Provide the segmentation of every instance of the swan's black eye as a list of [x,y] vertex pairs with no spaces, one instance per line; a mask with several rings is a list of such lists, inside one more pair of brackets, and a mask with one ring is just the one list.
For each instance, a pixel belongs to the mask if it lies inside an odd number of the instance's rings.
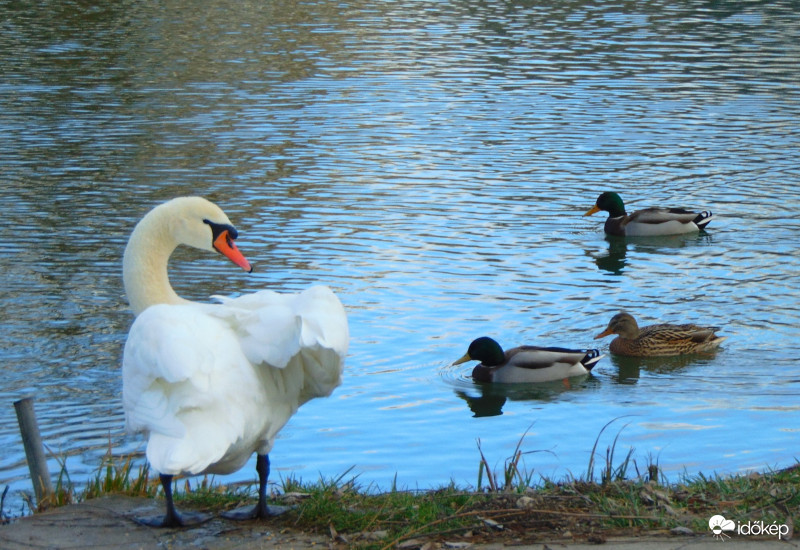
[[209,221],[211,220],[204,219],[203,222],[209,225],[212,231],[212,240],[215,241],[221,233],[228,231],[228,243],[230,244],[232,239],[236,239],[238,237],[238,233],[234,227],[230,225],[226,224],[220,224]]

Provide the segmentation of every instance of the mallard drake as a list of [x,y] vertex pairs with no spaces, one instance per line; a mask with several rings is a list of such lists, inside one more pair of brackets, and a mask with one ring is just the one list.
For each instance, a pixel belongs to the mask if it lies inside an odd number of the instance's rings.
[[709,210],[698,213],[681,208],[652,207],[635,211],[631,215],[626,214],[624,203],[619,195],[613,192],[604,192],[598,198],[595,205],[583,215],[588,216],[602,210],[608,212],[609,215],[603,228],[607,234],[621,236],[654,236],[671,235],[695,232],[703,229],[713,219],[713,214]]
[[711,351],[718,347],[725,337],[719,337],[714,333],[720,329],[716,327],[706,327],[693,324],[659,324],[651,325],[640,328],[633,316],[624,311],[613,316],[606,329],[594,338],[598,339],[613,334],[619,335],[611,343],[609,349],[612,353],[619,355],[644,357],[651,356],[668,356]]
[[598,350],[579,350],[554,347],[520,346],[506,351],[494,340],[488,337],[481,337],[471,343],[466,354],[452,364],[457,365],[474,359],[482,362],[473,369],[472,377],[477,382],[518,383],[543,382],[563,379],[589,373],[598,361],[603,357]]

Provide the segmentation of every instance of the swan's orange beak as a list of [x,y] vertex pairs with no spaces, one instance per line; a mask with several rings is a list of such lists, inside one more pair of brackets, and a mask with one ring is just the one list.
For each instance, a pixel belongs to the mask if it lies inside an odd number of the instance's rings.
[[213,243],[214,248],[248,273],[252,272],[252,268],[250,264],[236,246],[232,238],[231,238],[229,230],[227,229],[219,233],[219,234]]

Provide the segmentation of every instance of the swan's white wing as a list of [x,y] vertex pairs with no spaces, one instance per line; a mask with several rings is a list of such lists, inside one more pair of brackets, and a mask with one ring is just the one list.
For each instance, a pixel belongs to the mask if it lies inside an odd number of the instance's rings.
[[254,365],[265,364],[293,371],[284,373],[285,383],[297,393],[296,407],[314,397],[328,396],[341,382],[341,375],[349,341],[349,332],[346,313],[340,301],[328,287],[319,285],[307,289],[298,294],[282,294],[266,290],[231,299],[221,297],[222,307],[214,310],[212,314],[226,317],[239,335],[243,352]]
[[318,348],[329,349],[343,360],[347,352],[349,335],[346,313],[340,301],[327,286],[314,286],[298,294],[283,294],[265,290],[235,298],[217,297],[224,307],[209,306],[209,313],[226,319],[239,334],[243,351],[253,364],[266,363],[283,369],[302,349],[305,353]]
[[[123,357],[123,400],[128,428],[133,431],[144,431],[150,434],[147,451],[148,459],[160,473],[199,473],[229,455],[227,459],[246,461],[252,451],[252,420],[265,414],[258,409],[265,404],[260,382],[242,353],[234,333],[220,320],[204,314],[194,305],[157,305],[147,309],[137,318],[130,330]],[[251,446],[240,456],[232,457],[230,450],[248,439]]]
[[299,350],[301,343],[302,321],[293,308],[293,295],[286,295],[266,290],[236,298],[218,298],[223,304],[205,306],[205,310],[211,315],[225,322],[237,334],[242,351],[251,363],[255,365],[264,363],[279,368],[284,368]]

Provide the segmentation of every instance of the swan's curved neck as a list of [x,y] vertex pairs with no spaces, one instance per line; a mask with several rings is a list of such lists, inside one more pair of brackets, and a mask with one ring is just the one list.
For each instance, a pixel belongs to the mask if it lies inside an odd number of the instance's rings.
[[156,209],[143,218],[136,226],[128,242],[123,259],[123,276],[125,291],[132,310],[137,316],[151,305],[166,303],[171,304],[189,303],[189,301],[178,296],[170,285],[167,270],[169,257],[179,244],[174,238],[169,230],[169,219]]

